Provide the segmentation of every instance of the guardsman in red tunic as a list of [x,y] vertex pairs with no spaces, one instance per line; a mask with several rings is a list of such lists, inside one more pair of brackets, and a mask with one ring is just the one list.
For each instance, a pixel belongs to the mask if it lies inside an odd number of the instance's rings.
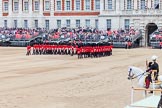
[[161,40],[159,44],[160,48],[161,50],[162,48],[162,42]]
[[128,41],[128,48],[130,49],[132,45],[131,41]]
[[33,45],[33,55],[37,54],[36,53],[36,45]]
[[78,59],[82,58],[81,57],[81,48],[77,48],[77,51]]
[[94,56],[94,48],[92,46],[90,49],[90,55],[92,59]]
[[29,55],[27,56],[31,55],[31,46],[29,44],[27,47],[27,51],[26,55]]

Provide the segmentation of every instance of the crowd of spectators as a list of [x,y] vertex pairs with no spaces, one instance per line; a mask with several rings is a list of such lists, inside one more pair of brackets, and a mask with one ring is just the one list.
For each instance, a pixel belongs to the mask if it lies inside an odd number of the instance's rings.
[[39,35],[40,33],[45,32],[45,29],[37,28],[39,29],[32,29],[18,28],[0,28],[0,35],[6,38],[10,38],[10,40],[28,40]]
[[119,42],[132,41],[132,38],[140,33],[139,30],[129,29],[131,30],[122,30],[124,29],[114,30],[109,29],[105,30],[100,30],[93,28],[95,29],[91,28],[76,28],[74,29],[68,28],[64,27],[66,28],[57,29],[49,30],[51,31],[47,33],[43,36],[47,38],[46,39],[50,41],[51,40],[64,40],[62,39],[66,40],[70,39],[71,40],[90,41],[93,42],[97,42],[103,40],[114,42]]
[[16,28],[0,28],[0,35],[2,35],[8,38],[10,38],[10,40],[28,40],[39,35],[42,35],[43,38],[48,41],[59,40],[74,40],[85,41],[89,41],[96,42],[101,40],[105,40],[113,42],[117,42],[121,41],[123,42],[127,41],[131,41],[133,36],[137,36],[135,35],[139,34],[139,30],[135,30],[132,28],[131,28],[128,30],[119,29],[117,30],[112,30],[108,28],[107,30],[99,30],[95,28],[86,28],[82,27],[74,28],[69,28],[63,27],[63,28],[47,30],[43,28],[32,29]]
[[150,35],[150,39],[153,40],[162,41],[162,29],[159,29],[157,30]]

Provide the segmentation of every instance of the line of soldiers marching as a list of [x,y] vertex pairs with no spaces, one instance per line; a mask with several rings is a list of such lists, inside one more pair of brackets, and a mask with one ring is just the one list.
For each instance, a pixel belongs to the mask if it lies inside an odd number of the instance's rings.
[[33,47],[29,46],[27,46],[27,51],[26,55],[44,55],[48,54],[55,55],[69,55],[73,56],[74,55],[78,55],[78,59],[87,58],[89,57],[94,58],[106,56],[110,56],[112,53],[112,48],[111,44],[110,46],[105,45],[101,46],[79,46],[75,45],[77,46],[69,45],[35,45],[37,44],[33,45]]

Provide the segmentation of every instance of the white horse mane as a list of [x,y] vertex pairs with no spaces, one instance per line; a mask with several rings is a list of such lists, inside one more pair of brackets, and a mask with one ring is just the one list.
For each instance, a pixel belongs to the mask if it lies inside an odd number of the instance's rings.
[[135,74],[140,74],[144,72],[143,70],[137,67],[133,66],[129,66],[128,71],[131,69],[133,70],[131,71]]

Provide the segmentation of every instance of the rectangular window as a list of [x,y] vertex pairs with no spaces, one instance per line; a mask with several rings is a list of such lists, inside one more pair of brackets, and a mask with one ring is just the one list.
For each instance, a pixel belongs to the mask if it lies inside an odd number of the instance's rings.
[[7,28],[7,20],[4,20],[4,27]]
[[28,20],[24,20],[24,28],[28,28]]
[[95,21],[95,28],[98,29],[99,22],[97,18]]
[[80,0],[76,0],[76,10],[80,10],[80,6],[81,6]]
[[57,20],[57,28],[61,28],[61,20]]
[[30,2],[26,1],[24,3],[24,11],[28,11],[29,9],[29,3]]
[[108,10],[111,10],[112,8],[112,0],[108,0]]
[[98,10],[100,9],[100,0],[95,0],[95,9]]
[[14,28],[17,28],[17,20],[14,20]]
[[141,9],[145,9],[145,0],[141,0]]
[[4,2],[4,5],[3,10],[6,12],[8,12],[8,2]]
[[57,3],[57,10],[61,10],[61,1],[57,1],[56,5]]
[[37,11],[39,10],[39,1],[35,1],[34,4],[34,10]]
[[85,0],[85,10],[90,10],[90,0]]
[[111,29],[111,19],[107,19],[107,29]]
[[88,18],[86,21],[86,27],[90,27],[90,20]]
[[80,27],[80,20],[76,20],[76,27]]
[[45,1],[45,11],[49,11],[50,9],[50,1]]
[[66,1],[66,10],[70,10],[70,1]]
[[45,27],[48,31],[49,29],[49,20],[45,20]]
[[130,10],[132,9],[132,0],[127,0],[127,9]]
[[159,0],[155,0],[154,3],[154,7],[155,9],[159,9]]
[[34,20],[35,26],[35,28],[38,28],[38,20]]
[[19,7],[19,3],[18,2],[14,2],[14,11],[17,12],[18,12]]
[[130,24],[130,20],[129,19],[125,19],[125,29],[128,30],[129,30]]
[[70,20],[66,20],[66,27],[70,27]]

